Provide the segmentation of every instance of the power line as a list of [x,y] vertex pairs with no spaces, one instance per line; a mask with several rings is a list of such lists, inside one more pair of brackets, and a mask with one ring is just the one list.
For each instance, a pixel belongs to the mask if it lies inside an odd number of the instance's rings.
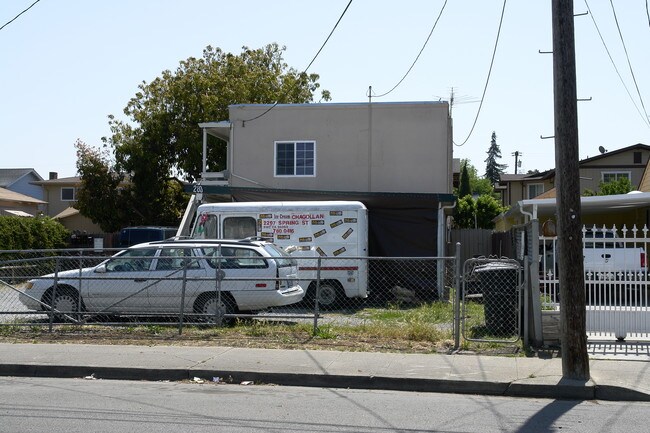
[[497,34],[494,47],[491,61],[486,81],[481,99],[480,104],[478,109],[471,129],[466,139],[459,145],[455,143],[454,144],[460,147],[467,143],[472,134],[477,122],[484,100],[489,82],[495,58],[502,26],[507,0],[504,0]]
[[631,63],[625,43],[622,34],[619,24],[614,6],[612,0],[610,2],[616,25],[624,50],[628,65],[637,91],[646,120],[648,116],[642,96],[640,92],[634,72]]
[[[435,21],[433,26],[421,49],[413,62],[405,74],[393,88],[386,92],[382,94],[374,96],[376,98],[384,97],[392,92],[404,81],[411,71],[417,62],[428,43],[429,40],[438,23],[439,20],[447,4],[447,0],[445,1],[436,20]],[[373,97],[371,94],[367,95],[371,98]]]
[[[307,66],[302,73],[306,73],[308,69],[309,69],[321,52],[340,23],[344,15],[345,15],[353,0],[350,0],[334,26],[325,40],[315,55]],[[250,119],[245,120],[241,121],[244,123],[252,121],[257,119],[265,115],[278,105],[279,103],[277,100],[275,103],[261,114]]]
[[40,1],[41,0],[37,0],[28,7],[17,15],[12,19],[0,27],[0,30],[4,29],[5,27],[14,21],[19,17],[30,9]]
[[644,123],[648,124],[648,119],[644,117],[629,90],[615,62],[601,32],[594,15],[591,9],[587,0],[585,0],[585,3],[598,34],[603,45],[609,58],[611,63],[615,70],[631,101],[638,113],[644,121]]

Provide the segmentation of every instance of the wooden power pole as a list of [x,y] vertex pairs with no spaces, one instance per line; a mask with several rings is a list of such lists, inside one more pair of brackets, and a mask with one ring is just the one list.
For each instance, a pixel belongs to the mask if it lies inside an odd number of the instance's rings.
[[560,297],[562,372],[565,379],[588,380],[590,379],[586,329],[586,308],[584,283],[579,166],[576,76],[573,4],[573,0],[552,0],[553,58],[555,138],[558,252]]

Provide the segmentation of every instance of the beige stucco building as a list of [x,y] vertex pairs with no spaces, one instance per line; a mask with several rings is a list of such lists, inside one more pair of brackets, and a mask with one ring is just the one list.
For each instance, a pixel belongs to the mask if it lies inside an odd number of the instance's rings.
[[[265,188],[342,191],[428,193],[451,193],[453,176],[451,120],[447,102],[407,102],[401,103],[292,104],[282,105],[231,105],[229,121],[200,124],[206,133],[225,139],[228,152],[226,170],[215,173],[213,177],[226,179],[230,187],[261,187]],[[204,167],[204,178],[210,178],[211,167]]]

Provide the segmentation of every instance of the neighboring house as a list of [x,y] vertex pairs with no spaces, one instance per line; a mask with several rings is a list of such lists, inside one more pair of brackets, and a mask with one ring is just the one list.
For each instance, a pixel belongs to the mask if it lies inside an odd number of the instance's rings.
[[45,206],[46,202],[27,195],[22,194],[0,187],[0,215],[8,215],[30,217],[40,213]]
[[217,177],[228,178],[228,186],[341,191],[430,193],[451,193],[453,179],[451,124],[448,104],[444,102],[372,103],[261,105],[250,104],[229,106],[230,121],[200,124],[206,133],[227,141],[227,169],[218,173],[210,173],[209,167],[204,167],[204,178]]
[[42,186],[45,194],[45,198],[48,202],[45,214],[57,220],[69,230],[72,232],[94,234],[99,234],[103,233],[100,227],[89,219],[79,214],[79,211],[73,207],[76,201],[76,197],[77,189],[81,186],[81,181],[79,177],[58,178],[57,173],[51,172],[48,180],[42,180],[34,183]]
[[[581,194],[586,190],[598,192],[600,183],[613,181],[623,178],[628,178],[632,185],[633,189],[637,189],[642,182],[647,165],[650,160],[650,146],[642,144],[636,144],[627,147],[609,152],[605,151],[599,155],[579,161],[580,190]],[[555,175],[555,170],[550,170],[542,173],[522,175],[505,174],[501,176],[498,189],[502,194],[502,201],[504,206],[512,206],[521,200],[528,200],[536,198],[546,198],[555,197],[554,189]],[[650,189],[650,175],[648,175],[646,188]]]
[[[436,240],[444,237],[445,222],[455,198],[452,194],[454,174],[452,127],[448,102],[406,102],[402,103],[365,103],[264,105],[250,104],[229,106],[229,121],[202,123],[204,138],[204,156],[203,173],[198,190],[202,193],[200,199],[207,201],[320,200],[335,199],[362,201],[369,209],[371,227],[382,215],[385,221],[411,215],[411,222],[402,222],[402,226],[422,227],[423,254],[435,255]],[[227,146],[227,166],[220,172],[206,165],[205,156],[209,150],[208,145]],[[189,228],[188,216],[194,213],[189,207],[181,227],[181,232]]]
[[34,182],[44,180],[33,168],[5,168],[0,170],[0,188],[2,188],[25,195],[30,196],[39,200],[44,200],[44,195],[43,188],[39,185],[34,184]]

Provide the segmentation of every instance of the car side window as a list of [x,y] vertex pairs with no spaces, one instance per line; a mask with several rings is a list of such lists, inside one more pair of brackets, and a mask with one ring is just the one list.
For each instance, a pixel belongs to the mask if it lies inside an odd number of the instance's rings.
[[156,253],[156,248],[144,248],[142,249],[138,249],[128,250],[119,256],[112,259],[106,264],[106,272],[136,272],[149,270],[152,261]]
[[221,269],[262,268],[267,268],[268,264],[261,254],[253,249],[234,247],[224,247],[220,248],[212,247],[202,249],[203,255],[214,257],[207,261],[211,267],[215,269],[218,265]]
[[186,260],[187,262],[187,269],[197,269],[201,267],[197,259],[192,257],[190,248],[163,248],[158,259],[156,266],[156,270],[178,270],[183,269]]

